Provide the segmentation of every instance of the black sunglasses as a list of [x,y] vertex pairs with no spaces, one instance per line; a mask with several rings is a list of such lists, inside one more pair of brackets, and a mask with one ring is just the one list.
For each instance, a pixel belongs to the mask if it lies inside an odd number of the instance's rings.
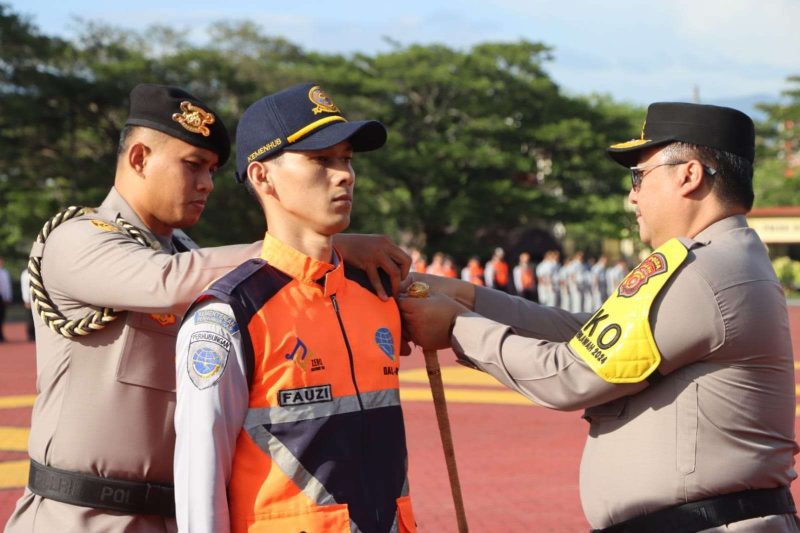
[[[634,191],[638,191],[646,174],[655,169],[662,166],[671,166],[685,164],[690,161],[680,161],[678,162],[673,162],[663,163],[647,167],[641,167],[635,166],[629,168],[631,175],[631,186]],[[717,170],[702,164],[702,166],[705,172],[710,176],[714,176],[717,172]]]

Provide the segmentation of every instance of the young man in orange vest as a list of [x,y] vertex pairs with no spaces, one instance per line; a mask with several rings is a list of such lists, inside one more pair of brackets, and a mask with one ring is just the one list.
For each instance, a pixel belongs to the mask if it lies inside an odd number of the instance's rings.
[[508,264],[504,261],[504,250],[499,247],[495,249],[492,259],[486,264],[485,274],[486,286],[492,288],[508,293],[510,287],[509,270]]
[[348,122],[329,96],[317,85],[305,83],[260,99],[246,110],[237,129],[237,178],[255,195],[265,212],[268,227],[261,258],[250,260],[206,289],[186,316],[178,338],[175,479],[177,524],[182,531],[223,533],[228,531],[415,532],[406,476],[407,452],[398,388],[399,314],[394,300],[380,301],[363,272],[346,265],[331,243],[334,235],[349,227],[355,177],[351,162],[354,152],[379,149],[386,141],[386,128],[377,121]]
[[538,302],[536,287],[536,280],[533,267],[530,262],[530,254],[527,252],[522,252],[519,257],[519,264],[513,268],[513,280],[517,295],[521,296],[528,300]]
[[476,285],[483,286],[484,284],[483,278],[484,274],[484,270],[481,265],[480,260],[477,256],[472,256],[469,260],[467,266],[464,267],[461,272],[461,279]]

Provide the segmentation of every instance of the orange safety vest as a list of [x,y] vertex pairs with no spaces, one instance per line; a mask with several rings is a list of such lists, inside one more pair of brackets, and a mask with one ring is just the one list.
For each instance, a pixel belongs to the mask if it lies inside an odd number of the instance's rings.
[[470,282],[476,285],[484,286],[484,269],[479,265],[470,266]]
[[495,285],[503,287],[508,285],[509,278],[509,274],[508,265],[505,261],[499,260],[494,261],[494,273]]
[[530,289],[535,286],[535,282],[534,273],[532,267],[529,266],[521,268],[521,280],[523,289]]
[[408,491],[405,436],[398,386],[400,321],[395,301],[380,302],[363,272],[340,263],[337,267],[311,259],[267,234],[261,259],[250,260],[215,283],[201,298],[213,297],[230,304],[241,327],[243,349],[251,383],[248,413],[237,441],[228,491],[232,532],[288,532],[363,533],[416,532]]

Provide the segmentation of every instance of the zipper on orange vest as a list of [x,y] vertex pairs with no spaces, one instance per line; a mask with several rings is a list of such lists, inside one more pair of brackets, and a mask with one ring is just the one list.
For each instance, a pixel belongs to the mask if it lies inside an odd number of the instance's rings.
[[[351,376],[362,416],[361,420],[362,424],[362,439],[366,439],[366,433],[368,429],[366,426],[366,420],[364,417],[365,411],[364,407],[356,379],[354,357],[341,316],[335,293],[330,296],[332,302],[347,350],[350,363]],[[362,483],[365,488],[370,486],[369,481],[369,475],[364,469],[363,464],[361,469]],[[365,500],[371,499],[368,490],[364,495]],[[366,445],[363,441],[361,445]],[[376,511],[376,521],[377,519],[377,509]]]
[[355,369],[354,357],[340,313],[338,304],[335,293],[330,296],[333,306],[346,347],[350,364],[351,376],[359,406],[362,412],[364,408],[362,401],[356,378]]

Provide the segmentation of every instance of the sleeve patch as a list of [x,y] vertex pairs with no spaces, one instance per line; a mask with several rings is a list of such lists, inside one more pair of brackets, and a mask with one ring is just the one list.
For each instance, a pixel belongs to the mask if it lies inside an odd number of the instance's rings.
[[194,313],[194,324],[206,323],[219,325],[233,335],[239,331],[239,327],[235,319],[225,313],[212,309],[202,309]]
[[231,347],[231,341],[225,337],[211,331],[199,331],[191,335],[188,349],[187,368],[190,379],[195,386],[201,390],[212,386],[220,379],[226,366]]

